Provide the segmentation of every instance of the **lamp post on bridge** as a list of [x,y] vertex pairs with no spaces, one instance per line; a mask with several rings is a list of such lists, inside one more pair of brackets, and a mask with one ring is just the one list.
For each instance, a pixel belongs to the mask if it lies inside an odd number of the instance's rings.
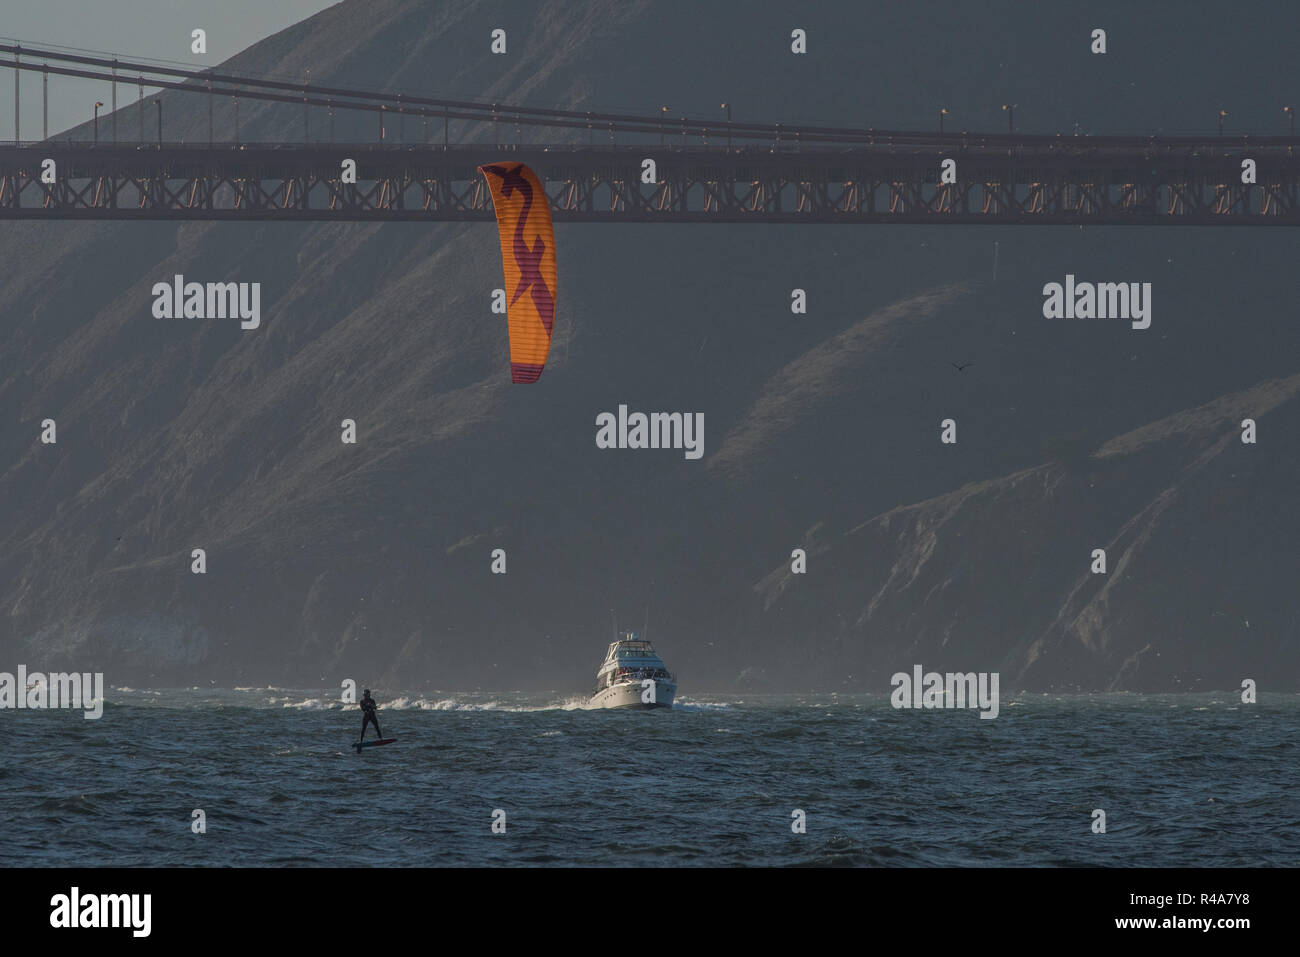
[[1220,109],[1218,112],[1218,134],[1222,137],[1223,131],[1224,118],[1228,115],[1227,111]]
[[945,108],[940,108],[939,113],[939,131],[942,135],[944,131],[944,117],[950,112]]
[[1283,107],[1283,111],[1288,114],[1289,120],[1290,134],[1293,138],[1295,135],[1295,111],[1293,107],[1288,106]]
[[661,106],[660,115],[661,113],[660,122],[660,127],[661,131],[660,144],[664,146],[664,123],[666,114],[670,108],[667,106]]
[[1014,134],[1014,111],[1018,104],[1003,104],[1001,108],[1004,111],[1008,112],[1009,120],[1009,132]]
[[730,153],[732,144],[732,133],[731,129],[732,117],[732,107],[729,102],[725,102],[720,105],[720,108],[726,111],[728,127],[727,150]]
[[94,105],[93,140],[96,145],[98,141],[98,110],[104,105],[102,102],[96,101]]

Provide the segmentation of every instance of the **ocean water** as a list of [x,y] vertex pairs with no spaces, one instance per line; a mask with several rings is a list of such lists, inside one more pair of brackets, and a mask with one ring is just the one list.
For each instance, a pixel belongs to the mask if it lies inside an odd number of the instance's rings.
[[[894,710],[885,695],[688,695],[670,712],[587,711],[561,694],[377,693],[383,730],[398,742],[356,754],[349,746],[360,730],[360,710],[332,704],[337,691],[321,689],[144,690],[108,689],[103,718],[85,721],[80,711],[0,711],[0,866],[518,865],[1277,866],[1300,866],[1300,695],[1262,694],[1258,704],[1243,705],[1235,693],[1172,695],[1003,695],[999,718],[984,721],[972,710]],[[1093,809],[1106,812],[1106,834],[1092,833]],[[193,810],[203,809],[207,833],[192,833]],[[796,808],[806,814],[806,834],[791,831]],[[495,809],[505,811],[505,834],[491,831]]]

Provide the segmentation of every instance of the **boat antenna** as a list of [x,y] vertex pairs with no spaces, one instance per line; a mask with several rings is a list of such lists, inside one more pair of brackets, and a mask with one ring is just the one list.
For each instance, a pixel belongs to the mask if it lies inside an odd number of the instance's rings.
[[611,620],[612,634],[615,641],[618,641],[617,626],[617,621],[614,608],[610,608]]
[[648,640],[648,625],[649,607],[649,603],[647,603],[645,613],[645,618],[642,636],[642,640]]

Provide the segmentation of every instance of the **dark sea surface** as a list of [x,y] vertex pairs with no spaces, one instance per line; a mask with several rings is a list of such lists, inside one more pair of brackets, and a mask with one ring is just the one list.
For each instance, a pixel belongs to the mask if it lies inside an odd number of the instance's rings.
[[[335,704],[337,689],[141,690],[107,690],[103,718],[85,721],[80,711],[0,710],[0,866],[515,865],[1300,866],[1300,695],[1264,694],[1251,706],[1233,692],[1157,696],[1003,694],[1000,717],[982,720],[974,710],[894,710],[886,695],[687,696],[670,712],[582,711],[579,698],[528,693],[376,693],[384,733],[398,742],[354,754],[360,711]],[[1092,811],[1106,810],[1106,834],[1092,834]],[[205,811],[207,833],[191,832],[192,810]],[[492,834],[493,809],[506,812],[506,834]],[[793,810],[806,812],[807,833],[791,832]]]

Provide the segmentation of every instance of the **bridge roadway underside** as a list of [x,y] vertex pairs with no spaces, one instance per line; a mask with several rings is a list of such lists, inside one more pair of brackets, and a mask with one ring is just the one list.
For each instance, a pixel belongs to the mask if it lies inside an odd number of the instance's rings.
[[[931,224],[1300,225],[1300,162],[1290,140],[1263,144],[1211,140],[1191,145],[1151,143],[1115,146],[1084,138],[1043,137],[1013,145],[965,141],[936,144],[818,148],[627,146],[409,146],[362,144],[99,144],[47,142],[0,146],[0,219],[55,220],[471,221],[492,219],[491,199],[477,166],[498,161],[524,161],[543,179],[555,222],[737,222]],[[955,160],[955,182],[943,182],[941,164]],[[1242,183],[1245,160],[1254,161],[1256,183]],[[356,163],[356,183],[344,182],[345,159]]]

